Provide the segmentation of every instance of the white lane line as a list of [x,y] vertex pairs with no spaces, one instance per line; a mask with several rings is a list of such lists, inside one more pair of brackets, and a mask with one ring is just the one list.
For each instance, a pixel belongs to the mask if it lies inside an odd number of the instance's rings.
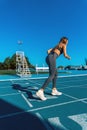
[[54,130],[60,130],[58,129],[65,130],[69,130],[66,128],[65,127],[60,121],[60,118],[58,117],[50,117],[52,118],[48,118],[48,122],[50,123]]
[[[71,85],[68,87],[62,87],[58,89],[62,89],[75,88],[87,88],[87,87],[83,87],[86,86],[87,86],[87,84],[82,84],[84,85]],[[69,86],[67,85],[62,85],[65,86]]]
[[36,113],[36,115],[42,122],[46,128],[46,130],[53,130],[44,119],[39,113]]
[[60,78],[65,77],[65,78],[68,77],[76,77],[87,76],[87,74],[75,74],[77,75],[73,75],[65,76],[59,76]]
[[[21,94],[22,97],[25,101],[29,107],[33,107],[33,105],[28,101],[30,100],[26,100],[28,99],[24,96],[24,92],[21,92],[20,90],[16,90]],[[14,83],[13,80],[12,83]]]
[[[59,78],[64,78],[77,77],[82,77],[80,76],[84,77],[87,76],[87,74],[77,74],[75,75],[62,76],[56,76]],[[31,78],[33,77],[27,78],[27,80],[40,79],[45,79],[49,77],[47,76],[45,77],[39,77]]]
[[[76,87],[80,87],[86,85],[87,85],[87,84],[82,84],[84,85],[71,85],[68,87],[63,87],[58,89],[61,89],[72,88]],[[32,83],[36,84],[40,86],[42,86],[42,84],[37,82],[29,81]],[[68,86],[64,84],[65,82],[62,83],[61,81],[62,85],[64,86]],[[73,79],[73,81],[74,81],[74,80]],[[48,87],[48,89],[49,89],[49,88]]]
[[[79,100],[79,98],[74,97],[70,95],[63,93],[64,95],[70,98],[77,100]],[[87,105],[87,102],[83,100],[80,102],[86,103]]]
[[83,99],[79,99],[72,101],[70,101],[62,103],[51,105],[47,106],[34,109],[30,110],[27,111],[29,112],[36,111],[46,109],[55,107],[60,106],[61,106],[73,103],[80,102],[86,100],[87,100],[87,98],[81,98]]
[[80,125],[82,130],[87,130],[87,113],[83,113],[85,114],[73,115],[68,117],[74,121],[79,124],[79,127]]
[[[18,78],[12,79],[4,79],[0,80],[1,81],[6,81],[4,82],[8,81],[12,81],[10,82],[15,81],[27,80],[38,79],[44,79],[48,78],[48,76],[46,77],[38,77],[34,78],[30,77],[26,78],[20,78],[16,79]],[[87,74],[77,74],[75,75],[62,76],[58,76],[58,78],[63,78],[74,77],[78,77],[85,76],[83,77],[87,76]]]
[[[76,100],[80,100],[77,98],[63,93],[65,95]],[[58,88],[61,89],[67,89],[65,88],[69,89],[67,88],[73,88],[73,86],[69,86],[69,87]],[[74,85],[74,87],[78,87],[76,86],[80,87],[84,85],[82,85]],[[41,86],[41,84],[39,84],[36,82],[34,83]],[[80,102],[87,103],[86,101],[82,101]],[[50,90],[52,89],[48,87],[47,89]],[[87,85],[86,83],[85,85]]]
[[[68,87],[62,87],[58,89],[60,89],[73,88],[79,87],[78,88],[80,87],[87,88],[87,85],[87,84],[83,84],[81,85],[71,85]],[[12,87],[0,87],[0,89],[4,89],[7,88],[7,89]],[[36,83],[32,82],[33,83],[38,85],[41,86],[41,85],[42,84],[38,83],[35,82]],[[69,86],[67,84],[65,84],[67,85],[63,84],[64,82],[61,84],[64,86]],[[28,88],[26,89],[31,89],[32,87]],[[37,89],[38,89],[38,87],[34,88]],[[57,84],[60,85],[60,84],[61,83]],[[84,87],[85,85],[86,87]]]
[[[18,95],[20,95],[20,93],[12,93],[10,94],[1,94],[0,97],[7,96]],[[23,93],[25,93],[24,91]]]
[[0,120],[1,119],[14,116],[19,115],[25,113],[27,113],[27,111],[23,111],[21,112],[17,112],[9,114],[3,115],[0,116]]
[[28,81],[34,84],[36,84],[40,86],[41,86],[41,84],[36,82],[30,81]]
[[85,100],[87,100],[87,98],[83,98],[83,99],[76,100],[62,103],[52,105],[38,108],[33,109],[21,112],[11,113],[13,114],[8,114],[1,116],[0,115],[0,119],[3,118],[9,117],[21,114],[29,112],[33,112],[46,109],[60,106],[67,105],[73,103],[79,102]]
[[27,99],[24,95],[25,92],[20,93],[22,92],[18,90],[18,93],[6,94],[4,94],[0,95],[0,97],[10,96],[17,95],[21,95],[28,105],[29,107],[33,107],[33,106],[29,101],[28,99],[27,101]]
[[[33,94],[33,97],[36,99],[28,99],[33,102],[37,101],[38,102],[42,102],[42,100],[36,100],[39,99],[36,95],[37,94]],[[57,96],[53,96],[49,95],[51,96],[46,95],[47,99],[57,99],[59,97]]]
[[1,89],[8,88],[6,89],[11,88],[10,86],[6,87],[8,86],[5,87],[0,87],[0,89]]
[[[87,81],[86,79],[81,80],[83,79],[79,80],[79,79],[74,80],[72,79],[70,80],[66,81],[68,80],[66,80],[62,82],[63,81],[58,81],[58,83],[63,84],[61,83],[66,83],[69,82],[67,83],[71,82],[69,83],[73,82],[77,81],[75,82],[80,81]],[[32,79],[28,81],[30,82],[41,86],[42,84],[39,83],[35,81],[36,82],[32,81]],[[35,78],[38,80],[40,80],[38,79],[40,78]],[[45,78],[41,78],[40,79],[44,79]],[[80,75],[83,76],[85,75]],[[59,76],[58,78],[60,78]],[[73,77],[73,76],[72,75],[72,77]],[[76,76],[75,75],[75,77],[76,77]]]
[[27,101],[27,99],[24,95],[19,89],[18,91],[21,95],[25,101],[28,105],[29,107],[33,107],[33,106],[29,101],[28,99]]
[[60,84],[64,83],[68,83],[71,82],[69,83],[73,82],[77,82],[81,81],[79,82],[83,81],[87,81],[87,79],[68,79],[64,81],[60,80],[62,81],[56,81],[60,83]]

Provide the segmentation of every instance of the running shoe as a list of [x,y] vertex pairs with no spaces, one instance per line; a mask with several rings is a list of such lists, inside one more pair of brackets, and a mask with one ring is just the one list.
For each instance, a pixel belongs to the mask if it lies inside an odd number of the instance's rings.
[[43,91],[42,90],[38,90],[36,93],[37,97],[41,98],[40,99],[45,101],[47,99],[44,95]]
[[54,95],[59,95],[57,96],[62,95],[62,92],[57,91],[59,90],[53,89],[51,94]]

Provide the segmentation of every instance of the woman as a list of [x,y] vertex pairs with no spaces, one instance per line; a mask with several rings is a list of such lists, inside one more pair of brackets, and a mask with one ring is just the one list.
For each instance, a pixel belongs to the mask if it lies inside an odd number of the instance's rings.
[[48,64],[49,68],[49,76],[46,80],[43,85],[36,93],[37,96],[42,100],[46,100],[47,99],[44,95],[44,91],[45,89],[52,80],[53,85],[52,88],[52,93],[50,94],[55,95],[62,95],[62,92],[59,92],[56,87],[57,72],[56,63],[56,58],[58,57],[63,53],[65,58],[70,59],[70,55],[69,57],[66,52],[66,48],[68,43],[68,38],[64,37],[62,37],[59,42],[53,49],[49,49],[48,52],[48,54],[46,58],[46,63]]

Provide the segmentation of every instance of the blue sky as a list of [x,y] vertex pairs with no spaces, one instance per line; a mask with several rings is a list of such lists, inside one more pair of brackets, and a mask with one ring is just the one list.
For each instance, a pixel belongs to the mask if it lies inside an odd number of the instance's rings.
[[[0,62],[4,61],[6,57],[11,57],[17,50],[21,50],[25,52],[25,54],[29,59],[30,62],[34,65],[38,64],[38,66],[46,65],[45,60],[45,58],[47,54],[47,49],[48,49],[55,46],[58,42],[62,36],[64,36],[68,37],[69,41],[67,48],[67,53],[71,56],[71,60],[66,60],[62,54],[57,60],[57,66],[61,65],[65,66],[70,65],[84,65],[85,63],[85,58],[87,58],[87,45],[86,41],[87,33],[87,0],[0,0],[0,50],[1,48],[0,55]],[[19,39],[20,40],[24,43],[21,45],[17,44]]]

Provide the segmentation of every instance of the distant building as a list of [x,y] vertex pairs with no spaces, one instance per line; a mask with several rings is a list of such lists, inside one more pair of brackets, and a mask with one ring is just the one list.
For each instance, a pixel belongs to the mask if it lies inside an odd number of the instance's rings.
[[87,70],[87,65],[83,66],[83,69],[86,70]]
[[72,70],[81,70],[82,69],[82,65],[78,66],[69,66],[65,67],[65,69]]
[[48,72],[49,71],[49,67],[45,67],[44,64],[42,67],[38,67],[37,64],[35,68],[36,72]]

